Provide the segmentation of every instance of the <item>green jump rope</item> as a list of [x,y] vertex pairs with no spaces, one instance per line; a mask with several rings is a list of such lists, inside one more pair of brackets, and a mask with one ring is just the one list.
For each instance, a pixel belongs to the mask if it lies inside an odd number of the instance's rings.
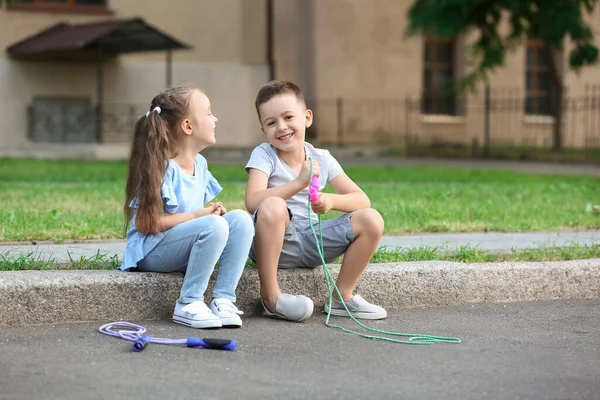
[[[333,292],[332,287],[334,287],[339,299],[343,299],[332,275],[325,261],[324,256],[322,233],[321,215],[318,215],[318,226],[319,232],[318,236],[312,223],[310,225],[317,245],[317,249],[321,259],[329,295],[328,311],[325,322],[326,326],[333,328],[365,338],[403,344],[424,345],[439,343],[448,343],[457,344],[462,342],[459,338],[419,334],[413,334],[389,331],[368,327],[356,319],[348,309],[344,301],[341,302],[351,319],[364,329],[370,332],[387,335],[406,338],[405,340],[401,339],[394,339],[388,337],[357,332],[329,322],[330,320],[333,297]],[[316,188],[311,187],[309,190],[308,207],[309,222],[310,221],[311,205],[311,197],[316,194]],[[313,183],[313,160],[309,155],[310,167],[310,177],[309,182]]]

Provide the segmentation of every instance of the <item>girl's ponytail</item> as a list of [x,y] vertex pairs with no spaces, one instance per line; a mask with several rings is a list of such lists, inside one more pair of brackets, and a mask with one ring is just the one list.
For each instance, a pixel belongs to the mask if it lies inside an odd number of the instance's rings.
[[187,88],[174,88],[166,91],[155,97],[152,102],[151,110],[137,121],[135,125],[129,162],[128,180],[126,185],[124,210],[126,221],[126,231],[133,216],[134,208],[137,208],[136,219],[136,228],[143,233],[160,233],[159,218],[164,212],[161,190],[162,183],[168,164],[169,159],[175,156],[174,152],[176,139],[177,125],[187,115],[189,94],[194,90]]

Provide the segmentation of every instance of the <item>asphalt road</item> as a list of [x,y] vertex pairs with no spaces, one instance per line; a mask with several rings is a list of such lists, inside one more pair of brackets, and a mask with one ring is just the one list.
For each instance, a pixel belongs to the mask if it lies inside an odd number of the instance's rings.
[[[202,331],[194,330],[165,321],[142,321],[151,336],[178,338],[190,336],[231,338],[239,342],[238,350],[231,352],[152,344],[141,353],[130,352],[131,342],[99,334],[96,328],[105,322],[9,328],[0,328],[0,399],[343,399],[600,399],[600,300],[584,300],[465,306],[451,308],[396,310],[385,321],[368,323],[373,327],[394,331],[456,336],[462,339],[462,344],[439,344],[424,346],[395,344],[365,339],[325,327],[323,314],[316,315],[305,323],[298,324],[261,318],[245,318],[243,329]],[[348,327],[356,327],[351,320],[336,318]]]

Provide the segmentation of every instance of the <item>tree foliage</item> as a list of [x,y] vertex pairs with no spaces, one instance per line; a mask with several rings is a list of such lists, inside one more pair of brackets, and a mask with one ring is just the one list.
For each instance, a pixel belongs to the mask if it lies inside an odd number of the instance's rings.
[[[575,45],[569,52],[569,66],[576,71],[585,66],[595,64],[598,59],[598,49],[594,43],[594,37],[592,29],[584,19],[586,14],[591,14],[599,0],[415,0],[408,12],[408,26],[406,32],[409,36],[418,34],[452,38],[476,30],[479,34],[472,47],[477,65],[462,80],[463,85],[471,86],[480,80],[487,80],[487,75],[497,67],[504,64],[505,54],[527,39],[537,39],[543,41],[550,49],[562,51],[567,39]],[[504,22],[508,22],[508,32],[501,32],[500,27]]]

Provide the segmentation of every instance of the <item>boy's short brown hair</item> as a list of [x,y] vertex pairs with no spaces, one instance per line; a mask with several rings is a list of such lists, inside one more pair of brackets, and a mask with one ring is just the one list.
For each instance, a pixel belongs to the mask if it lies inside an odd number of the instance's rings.
[[260,115],[259,106],[267,102],[274,97],[280,95],[292,93],[296,96],[298,100],[304,103],[304,96],[302,92],[298,86],[292,82],[286,81],[273,80],[262,86],[257,95],[255,102],[256,111],[257,111],[259,119],[260,121]]

